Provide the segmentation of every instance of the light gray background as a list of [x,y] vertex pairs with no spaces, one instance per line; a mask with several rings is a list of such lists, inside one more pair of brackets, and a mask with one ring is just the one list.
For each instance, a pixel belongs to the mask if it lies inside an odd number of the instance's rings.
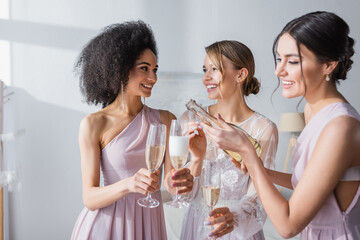
[[[193,98],[204,104],[208,104],[205,91],[201,83],[201,73],[204,55],[204,47],[218,40],[235,39],[244,43],[252,50],[256,60],[256,75],[263,84],[260,93],[247,99],[249,106],[278,123],[281,112],[294,112],[299,99],[286,100],[281,95],[281,90],[275,91],[271,104],[270,99],[278,81],[274,75],[274,63],[271,50],[274,39],[288,21],[310,11],[321,10],[333,11],[345,19],[351,27],[351,36],[356,39],[354,65],[348,76],[348,80],[342,83],[339,89],[356,108],[360,111],[359,51],[360,29],[359,0],[306,0],[300,1],[278,0],[271,1],[267,0],[228,0],[224,1],[208,0],[186,0],[180,1],[160,0],[156,1],[92,0],[10,0],[10,20],[0,20],[0,40],[7,40],[11,42],[11,90],[16,92],[7,107],[11,107],[12,121],[5,123],[10,130],[26,129],[26,134],[18,138],[14,143],[5,145],[9,151],[15,152],[11,166],[17,170],[20,183],[17,189],[8,195],[10,215],[6,219],[10,239],[69,239],[76,219],[82,208],[80,160],[77,139],[79,122],[87,114],[100,108],[87,106],[83,101],[78,88],[78,82],[73,73],[73,66],[81,47],[104,27],[113,23],[141,19],[151,25],[158,43],[160,72],[158,82],[153,90],[153,96],[145,101],[150,107],[168,109],[178,116],[185,110],[184,104],[188,99]],[[276,160],[278,169],[282,169],[290,133],[280,133],[280,141]],[[298,110],[302,111],[303,103]]]

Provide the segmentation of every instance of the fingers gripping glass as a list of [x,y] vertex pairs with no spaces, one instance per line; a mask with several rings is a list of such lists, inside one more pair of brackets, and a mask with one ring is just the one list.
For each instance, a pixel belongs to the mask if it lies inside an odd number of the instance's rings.
[[[155,172],[159,168],[162,163],[164,157],[166,142],[166,126],[163,124],[151,124],[149,130],[146,144],[145,157],[147,168],[153,172]],[[150,193],[148,191],[147,197],[139,199],[137,202],[140,206],[145,207],[153,208],[159,206],[159,201],[152,198]]]
[[[171,124],[169,142],[169,150],[171,162],[173,166],[176,170],[183,168],[188,158],[189,140],[187,124],[180,125],[180,122],[177,120],[172,120]],[[177,194],[178,188],[176,188],[176,196],[172,201],[165,203],[168,206],[177,208],[188,207],[189,203],[181,200]]]

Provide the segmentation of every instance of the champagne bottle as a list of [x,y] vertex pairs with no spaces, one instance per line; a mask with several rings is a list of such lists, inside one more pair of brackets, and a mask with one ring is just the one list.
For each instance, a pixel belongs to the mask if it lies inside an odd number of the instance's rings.
[[[216,118],[209,113],[205,110],[199,105],[197,104],[195,100],[190,99],[188,103],[185,104],[188,110],[192,111],[201,121],[211,126],[216,128],[221,129],[221,128]],[[260,156],[261,152],[261,148],[260,144],[243,129],[233,124],[230,123],[226,123],[233,127],[240,130],[241,131],[245,134],[253,145],[255,149],[258,156]],[[241,163],[242,159],[242,158],[239,153],[227,150],[223,150],[225,153],[229,155],[237,161]]]

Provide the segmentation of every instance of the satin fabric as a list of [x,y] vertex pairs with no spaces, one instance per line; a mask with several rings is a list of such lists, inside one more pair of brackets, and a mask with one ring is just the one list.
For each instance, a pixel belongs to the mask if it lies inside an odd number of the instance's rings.
[[[151,195],[160,202],[160,206],[155,208],[143,208],[137,204],[137,200],[144,197],[144,195],[133,193],[128,194],[112,204],[106,207],[93,211],[90,210],[85,207],[80,214],[74,227],[71,240],[95,239],[104,239],[108,240],[112,239],[121,240],[167,240],[163,208],[160,190]],[[141,168],[146,168],[145,157],[145,149],[148,132],[151,123],[161,123],[159,111],[145,106],[143,108],[128,126],[101,150],[101,169],[103,177],[104,185],[109,185],[121,180],[132,176]]]
[[[342,212],[337,203],[334,193],[330,195],[314,218],[306,228],[300,233],[300,239],[335,240],[360,240],[360,188],[358,188],[357,192],[350,205],[346,211]],[[313,151],[319,136],[326,125],[328,123],[333,119],[340,116],[349,116],[355,118],[360,121],[360,116],[352,106],[346,103],[334,103],[328,105],[319,111],[308,123],[299,137],[293,151],[293,168],[292,183],[295,189],[304,171]],[[343,177],[341,181],[349,179],[360,181],[359,175],[360,167],[355,168],[349,168]]]

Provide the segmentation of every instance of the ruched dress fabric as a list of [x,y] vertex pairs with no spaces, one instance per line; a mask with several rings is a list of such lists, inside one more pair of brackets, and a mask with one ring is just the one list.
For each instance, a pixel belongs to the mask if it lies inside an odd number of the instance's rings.
[[[329,196],[322,207],[310,223],[300,234],[300,239],[305,240],[309,239],[314,240],[360,240],[360,188],[358,188],[355,196],[346,211],[342,211],[339,207],[334,193]],[[350,116],[360,121],[360,116],[350,104],[344,103],[334,103],[328,105],[322,109],[309,121],[296,142],[293,153],[293,168],[292,183],[295,188],[299,181],[311,156],[318,139],[325,126],[332,120],[341,116]],[[340,181],[360,181],[360,167],[354,167],[347,170]]]
[[[243,239],[260,240],[265,239],[264,234],[262,229],[267,216],[264,210],[251,180],[248,175],[244,175],[241,171],[234,166],[230,159],[223,151],[218,149],[218,153],[217,160],[220,161],[221,173],[221,190],[219,200],[213,209],[227,206],[234,215],[235,224],[234,229],[231,233],[221,237],[222,240],[239,240]],[[210,209],[205,203],[201,193],[202,175],[194,179],[194,184],[193,189],[189,197],[191,204],[184,218],[180,240],[200,240],[205,239],[210,232],[210,227],[204,225],[205,220],[208,216]],[[276,125],[267,118],[256,112],[251,117],[238,125],[259,142],[262,148],[261,158],[266,168],[274,169],[274,162],[277,148],[278,136]]]
[[[137,200],[146,196],[136,193],[129,193],[109,206],[93,211],[90,210],[85,207],[80,214],[74,227],[71,239],[82,240],[94,239],[99,240],[167,240],[163,208],[160,191],[157,191],[151,195],[160,202],[160,206],[155,208],[145,208],[138,205]],[[159,111],[148,107],[144,105],[142,109],[127,127],[108,144],[101,150],[101,169],[104,181],[104,185],[109,185],[132,176],[141,168],[146,168],[145,157],[145,149],[148,132],[151,123],[161,123]]]

